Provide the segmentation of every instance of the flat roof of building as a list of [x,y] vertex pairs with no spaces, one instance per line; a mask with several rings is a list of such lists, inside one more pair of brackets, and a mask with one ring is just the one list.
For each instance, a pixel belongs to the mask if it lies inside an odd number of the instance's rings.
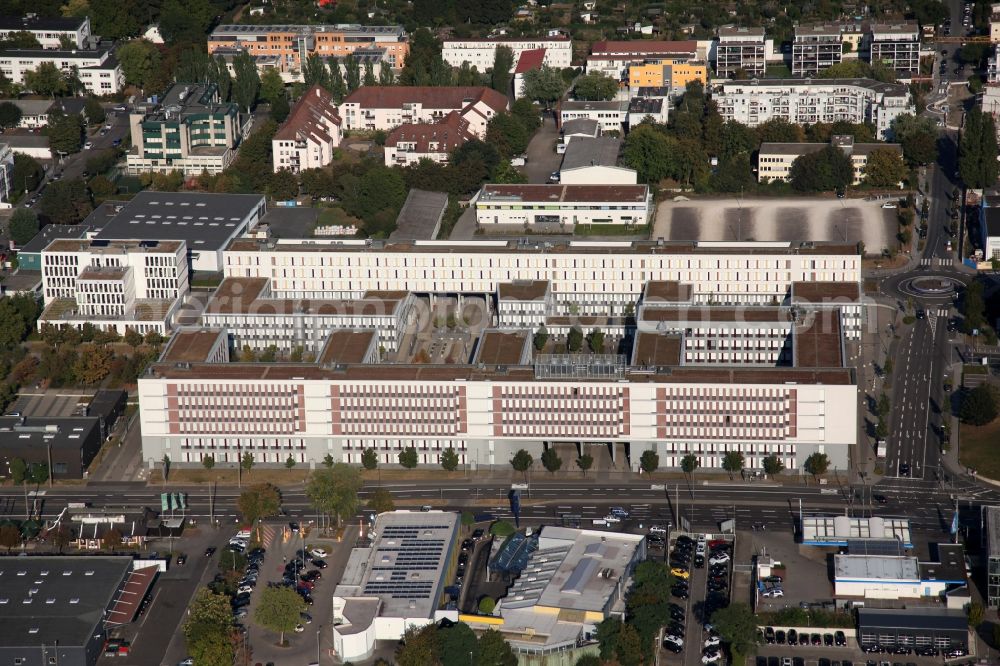
[[510,282],[504,282],[499,284],[497,288],[498,300],[529,301],[537,301],[544,300],[547,296],[549,292],[549,282],[546,280],[517,280]]
[[847,302],[858,302],[861,297],[860,283],[821,281],[819,282],[793,282],[790,290],[792,302],[804,302],[819,304],[834,301],[842,303]]
[[129,201],[123,202],[96,237],[100,239],[125,239],[136,238],[166,240],[185,240],[191,251],[219,250],[244,230],[248,219],[264,206],[264,196],[257,194],[223,194],[192,192],[157,192],[145,190],[138,193]]
[[88,17],[49,17],[36,14],[20,16],[9,15],[0,17],[0,30],[31,31],[75,31],[81,28],[86,21]]
[[670,303],[689,302],[692,296],[693,288],[691,284],[683,283],[676,281],[671,281],[651,280],[646,283],[643,296],[643,305],[656,305],[662,303]]
[[[160,362],[204,362],[220,342],[220,338],[228,338],[227,330],[220,328],[182,328],[174,333],[160,357]],[[222,344],[228,344],[228,339],[222,341]]]
[[[827,147],[836,144],[828,143],[788,143],[766,142],[761,144],[759,151],[760,155],[794,155],[799,156],[817,152]],[[875,150],[884,149],[902,153],[902,148],[900,144],[886,143],[851,143],[843,146],[848,154],[868,155]]]
[[[907,548],[912,548],[909,519],[901,518],[831,516],[805,516],[802,520],[801,531],[803,544],[818,546],[847,546],[850,541],[863,538],[895,539],[899,541]],[[778,369],[784,371],[788,369]]]
[[444,193],[411,188],[396,221],[396,228],[390,235],[390,239],[397,240],[434,240],[440,228],[441,221],[448,204],[448,195]]
[[37,447],[43,451],[46,447],[65,449],[79,449],[98,425],[97,419],[90,417],[51,417],[39,416],[17,417],[0,416],[0,446]]
[[1000,207],[988,207],[983,209],[983,218],[987,237],[995,237],[1000,236]]
[[395,291],[372,291],[365,293],[363,299],[308,299],[273,297],[267,288],[268,278],[246,278],[230,277],[223,280],[205,307],[204,313],[214,315],[235,314],[282,315],[328,315],[359,316],[392,315],[407,296],[407,292]]
[[[693,255],[704,254],[714,256],[732,254],[758,256],[815,255],[858,256],[858,246],[854,244],[827,242],[756,242],[626,241],[622,242],[534,239],[447,241],[389,241],[353,239],[281,239],[266,241],[248,238],[236,238],[229,247],[229,251],[256,252],[370,252],[374,253],[481,254],[515,253],[520,254],[645,255]],[[521,187],[495,185],[491,187]],[[574,187],[600,187],[583,185]],[[550,187],[543,184],[534,187]]]
[[988,557],[1000,558],[1000,506],[993,506],[985,505],[986,515],[986,524],[985,526],[988,537]]
[[591,54],[596,55],[634,55],[639,54],[643,55],[652,54],[689,54],[697,52],[697,40],[677,40],[673,41],[636,39],[638,40],[608,40],[595,42],[591,48]]
[[762,40],[765,35],[765,30],[761,27],[737,26],[723,26],[718,29],[718,36],[726,38],[736,38],[741,37],[752,38],[756,40]]
[[822,309],[822,310],[806,313],[797,321],[793,331],[793,366],[803,368],[830,368],[841,367],[844,361],[842,350],[843,338],[839,310]]
[[637,114],[656,115],[661,113],[665,100],[658,97],[634,97],[629,100],[628,112],[631,114]]
[[39,232],[27,243],[17,250],[21,253],[39,253],[49,245],[53,240],[62,239],[78,239],[82,238],[90,231],[90,227],[85,224],[72,225],[50,224],[41,228]]
[[575,100],[569,100],[561,103],[561,112],[572,111],[608,111],[623,112],[627,109],[628,101],[597,101]]
[[577,168],[593,166],[617,166],[618,158],[622,143],[620,138],[611,136],[591,137],[576,137],[567,144],[560,169],[564,171]]
[[791,311],[787,308],[767,306],[758,306],[739,308],[716,306],[691,306],[684,305],[677,307],[664,307],[642,308],[641,320],[656,322],[677,322],[753,324],[766,324],[784,326],[790,324],[793,320]]
[[964,547],[960,544],[938,543],[936,547],[937,561],[919,562],[920,580],[929,581],[939,581],[954,584],[965,584],[968,578],[965,562],[965,554]]
[[344,33],[354,36],[372,36],[395,35],[402,37],[406,34],[403,26],[394,25],[328,24],[277,24],[259,25],[237,24],[218,25],[211,33],[209,37],[233,36],[263,34],[274,32],[291,32],[322,33],[331,32]]
[[909,96],[910,92],[907,86],[903,84],[881,82],[873,79],[863,78],[846,79],[803,78],[769,79],[729,80],[720,82],[723,90],[730,87],[747,87],[751,88],[766,87],[773,87],[794,90],[805,88],[852,86],[865,88],[884,94],[896,96]]
[[524,330],[507,331],[495,330],[488,330],[483,332],[477,344],[474,361],[483,364],[501,366],[515,366],[521,364],[527,352],[527,347],[532,337],[530,331]]
[[919,25],[916,21],[898,21],[894,22],[871,22],[869,25],[869,30],[875,38],[880,35],[918,35],[920,30]]
[[446,569],[449,563],[459,524],[459,515],[451,512],[435,511],[405,511],[400,510],[378,514],[374,527],[375,535],[370,546],[353,550],[341,582],[333,592],[336,597],[379,597],[382,603],[379,615],[383,617],[414,618],[432,618],[442,597]]
[[604,612],[610,598],[624,583],[629,565],[637,558],[645,536],[592,530],[584,530],[544,525],[539,536],[538,549],[529,556],[525,567],[500,602],[501,615],[505,609],[519,609],[537,606],[565,611],[581,611]]
[[18,107],[24,116],[31,116],[46,115],[54,102],[50,99],[42,100],[20,99],[0,99],[0,103],[10,103]]
[[795,26],[794,34],[796,38],[801,37],[826,36],[831,36],[839,38],[842,32],[842,26],[838,23],[828,23],[801,25]]
[[968,622],[965,610],[955,609],[927,608],[910,608],[902,609],[897,608],[889,609],[859,608],[858,613],[859,626],[866,629],[901,629],[914,631],[929,630],[945,630],[968,633]]
[[675,334],[664,334],[641,332],[636,335],[633,347],[631,362],[633,366],[659,367],[657,366],[667,367],[680,365],[682,343],[682,336]]
[[376,331],[371,329],[337,329],[330,333],[317,359],[320,364],[358,364],[363,363],[377,337]]
[[842,582],[863,582],[872,581],[906,583],[916,583],[920,581],[917,558],[909,556],[890,556],[834,554],[834,572],[835,580]]
[[177,253],[185,242],[181,240],[132,240],[127,238],[119,239],[57,239],[53,241],[45,248],[45,252],[87,252],[97,254],[121,254],[134,252],[139,253]]
[[42,646],[81,647],[87,645],[93,634],[101,629],[105,610],[111,607],[117,591],[132,566],[133,557],[97,556],[30,556],[13,558],[0,558],[0,579],[3,583],[0,593],[0,643],[7,648],[30,647],[38,649]]
[[[610,202],[629,202],[642,203],[646,201],[649,188],[645,185],[573,185],[551,184],[528,184],[508,185],[486,184],[482,188],[479,201],[484,202],[517,201],[528,203],[535,203]],[[586,141],[578,138],[570,143],[570,147],[578,141]]]
[[599,136],[599,124],[597,120],[586,118],[577,118],[565,121],[562,125],[562,129],[563,135],[581,134],[594,137]]

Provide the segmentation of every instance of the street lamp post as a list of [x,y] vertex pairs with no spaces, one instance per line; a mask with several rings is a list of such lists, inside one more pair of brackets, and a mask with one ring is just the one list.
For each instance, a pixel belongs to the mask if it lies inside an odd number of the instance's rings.
[[320,625],[317,629],[316,634],[316,661],[318,665],[320,662],[320,645],[321,637],[320,639],[322,629],[324,625]]

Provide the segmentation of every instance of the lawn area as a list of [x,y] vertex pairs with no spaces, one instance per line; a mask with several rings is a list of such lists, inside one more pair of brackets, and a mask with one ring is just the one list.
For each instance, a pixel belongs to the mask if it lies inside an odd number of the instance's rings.
[[627,226],[623,224],[580,224],[575,226],[574,231],[574,235],[579,236],[632,236],[644,238],[648,238],[649,232],[649,225]]
[[317,226],[346,226],[361,227],[361,221],[345,212],[341,207],[329,207],[321,210],[317,220]]
[[964,466],[974,469],[978,474],[991,479],[1000,479],[1000,455],[997,455],[1000,441],[1000,418],[987,425],[979,427],[963,424],[960,428],[960,461]]

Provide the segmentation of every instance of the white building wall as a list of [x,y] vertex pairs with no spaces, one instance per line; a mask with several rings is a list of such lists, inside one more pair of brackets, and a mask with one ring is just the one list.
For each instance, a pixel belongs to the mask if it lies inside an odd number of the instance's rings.
[[81,24],[75,29],[60,29],[40,28],[29,23],[17,29],[9,29],[0,30],[0,40],[7,39],[13,32],[29,31],[38,41],[43,49],[61,49],[60,37],[68,37],[76,48],[83,48],[87,39],[91,36],[91,26],[89,17],[80,18]]
[[623,126],[627,119],[627,105],[616,111],[611,111],[604,109],[563,109],[560,113],[560,125],[572,119],[584,118],[594,120],[598,122],[602,133],[613,131],[619,132],[623,132]]
[[637,172],[631,169],[620,167],[596,165],[560,170],[560,183],[564,185],[577,184],[610,185],[637,185]]
[[515,67],[523,50],[546,49],[543,64],[552,67],[562,69],[570,66],[572,59],[572,42],[568,39],[527,39],[495,40],[445,40],[442,45],[442,61],[453,67],[459,67],[466,61],[480,72],[492,69],[495,59],[495,51],[498,45],[505,45],[511,48],[513,55],[513,63]]
[[55,51],[37,50],[28,55],[23,52],[0,54],[0,71],[14,83],[23,85],[25,72],[37,69],[40,64],[50,62],[62,71],[68,73],[75,67],[80,80],[89,94],[103,96],[119,92],[124,84],[124,77],[120,64],[115,60],[109,61],[110,52],[95,53],[91,52],[70,53],[63,51]]

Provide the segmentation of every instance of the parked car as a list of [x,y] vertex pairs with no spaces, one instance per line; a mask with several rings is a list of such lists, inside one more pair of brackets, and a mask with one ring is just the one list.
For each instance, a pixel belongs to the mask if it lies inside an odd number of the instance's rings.
[[704,664],[712,664],[717,662],[721,660],[722,656],[721,652],[717,649],[711,649],[704,652],[700,661]]

